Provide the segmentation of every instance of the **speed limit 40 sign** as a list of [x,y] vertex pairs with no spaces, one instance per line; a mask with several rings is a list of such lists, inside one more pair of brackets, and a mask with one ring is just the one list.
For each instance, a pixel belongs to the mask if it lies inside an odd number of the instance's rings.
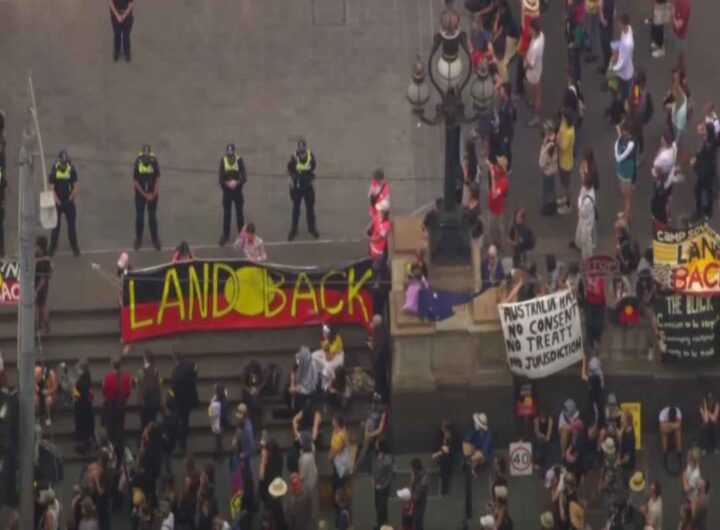
[[533,469],[532,445],[530,443],[522,442],[518,442],[509,444],[509,451],[510,473],[511,476],[527,476],[532,475]]

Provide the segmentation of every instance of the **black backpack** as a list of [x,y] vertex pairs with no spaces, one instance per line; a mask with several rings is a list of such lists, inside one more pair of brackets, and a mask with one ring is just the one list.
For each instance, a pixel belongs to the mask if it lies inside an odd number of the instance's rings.
[[265,370],[264,384],[261,393],[263,396],[270,397],[280,396],[284,390],[282,383],[282,369],[276,364],[271,362],[266,365]]
[[645,107],[643,110],[643,114],[642,118],[643,124],[649,123],[653,116],[654,112],[654,105],[653,100],[651,95],[648,91],[646,94],[646,102]]

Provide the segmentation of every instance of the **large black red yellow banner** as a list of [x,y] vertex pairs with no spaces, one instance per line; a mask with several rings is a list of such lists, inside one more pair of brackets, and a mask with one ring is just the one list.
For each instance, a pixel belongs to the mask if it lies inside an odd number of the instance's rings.
[[0,304],[15,305],[18,303],[20,296],[19,271],[19,261],[10,259],[0,259]]
[[686,229],[656,230],[653,243],[654,269],[654,277],[662,288],[679,294],[696,295],[720,295],[720,235],[706,221]]
[[191,331],[291,327],[330,322],[368,324],[373,314],[371,290],[372,269],[370,259],[333,268],[300,268],[252,263],[244,260],[194,260],[130,272],[123,279],[123,300],[121,312],[122,336],[126,342]]

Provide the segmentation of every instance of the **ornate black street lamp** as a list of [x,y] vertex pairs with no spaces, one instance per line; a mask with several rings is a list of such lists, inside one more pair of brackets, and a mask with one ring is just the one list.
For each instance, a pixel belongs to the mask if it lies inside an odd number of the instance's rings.
[[[456,194],[457,186],[461,179],[460,136],[462,124],[476,122],[481,115],[491,112],[494,101],[495,86],[488,70],[487,64],[484,60],[474,69],[465,33],[459,30],[459,15],[449,7],[441,17],[441,31],[434,35],[432,50],[427,62],[427,72],[433,86],[440,96],[440,101],[435,107],[435,115],[431,118],[426,117],[425,106],[431,96],[431,88],[426,79],[426,69],[419,56],[413,67],[413,79],[407,91],[407,98],[421,122],[430,125],[445,124],[445,154],[444,187],[442,206],[434,226],[429,227],[429,244],[432,263],[441,265],[468,264],[471,258],[469,228],[463,222]],[[470,115],[466,115],[462,94],[469,82],[473,111]]]

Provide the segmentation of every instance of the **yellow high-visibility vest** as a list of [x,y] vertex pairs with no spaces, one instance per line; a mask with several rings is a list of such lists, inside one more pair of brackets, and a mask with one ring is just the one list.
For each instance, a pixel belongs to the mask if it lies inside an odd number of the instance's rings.
[[301,161],[296,153],[294,153],[295,163],[295,169],[298,173],[302,172],[306,172],[311,170],[312,155],[309,149],[307,149],[307,156],[305,162]]
[[224,168],[225,172],[227,172],[234,171],[239,172],[239,158],[237,157],[235,158],[235,162],[232,164],[230,164],[227,157],[223,157],[224,164]]
[[56,162],[55,169],[55,174],[56,180],[69,180],[71,176],[71,165],[67,164],[66,168],[63,170],[60,169],[60,164]]

